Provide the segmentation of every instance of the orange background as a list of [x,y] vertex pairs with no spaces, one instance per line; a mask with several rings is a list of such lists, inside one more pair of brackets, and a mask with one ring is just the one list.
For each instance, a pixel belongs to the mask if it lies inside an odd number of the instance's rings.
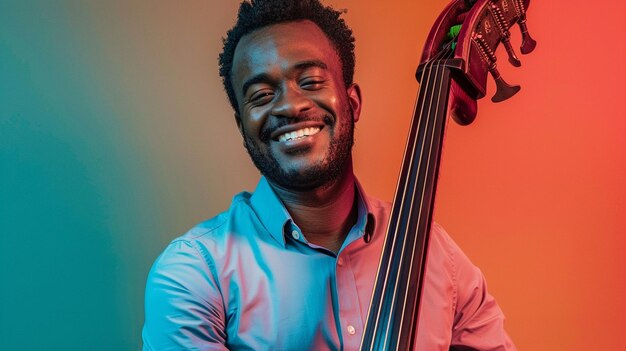
[[[438,193],[436,217],[486,275],[490,290],[497,298],[507,317],[506,327],[520,350],[626,350],[626,254],[626,96],[625,81],[626,43],[617,33],[624,33],[626,6],[623,1],[583,2],[559,1],[531,1],[528,16],[529,31],[538,42],[536,50],[528,56],[520,56],[523,66],[516,69],[508,64],[503,48],[498,54],[500,71],[507,82],[520,84],[523,88],[517,96],[500,104],[493,104],[486,98],[480,101],[478,119],[467,128],[449,122]],[[357,79],[364,89],[364,111],[357,130],[357,171],[367,188],[384,198],[391,199],[416,88],[412,75],[429,27],[448,1],[404,1],[385,6],[382,2],[337,1],[338,6],[350,8],[347,18],[357,34]],[[518,28],[513,28],[513,44],[517,47],[520,41]],[[492,83],[487,97],[494,92]]]
[[[238,1],[211,0],[142,2],[121,0],[88,2],[66,0],[55,2],[6,1],[0,7],[0,166],[0,275],[9,288],[0,289],[0,350],[136,350],[140,347],[145,277],[152,263],[168,242],[196,223],[225,209],[236,192],[253,189],[259,176],[245,153],[217,73],[217,60],[222,37],[234,21]],[[498,53],[501,73],[508,82],[522,84],[521,93],[500,105],[481,99],[477,121],[465,128],[449,122],[435,216],[486,275],[491,293],[496,296],[507,317],[506,327],[520,350],[626,350],[626,257],[626,116],[625,61],[626,3],[620,0],[595,1],[532,0],[528,15],[529,30],[539,44],[520,69],[509,66],[502,49]],[[363,87],[364,107],[356,132],[355,160],[357,174],[369,193],[388,200],[392,198],[417,88],[413,76],[426,35],[447,0],[415,1],[334,0],[327,3],[350,10],[345,16],[357,39],[356,81]],[[519,31],[514,27],[512,42],[519,45]]]

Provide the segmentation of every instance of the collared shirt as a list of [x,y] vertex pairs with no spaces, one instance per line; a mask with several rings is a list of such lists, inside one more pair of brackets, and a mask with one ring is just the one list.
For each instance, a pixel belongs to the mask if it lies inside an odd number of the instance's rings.
[[[245,192],[236,195],[228,211],[200,224],[172,242],[156,261],[148,277],[145,303],[144,350],[358,350],[366,320],[390,211],[390,205],[366,196],[360,186],[356,184],[358,219],[348,234],[338,254],[308,242],[305,235],[293,220],[267,181],[263,176],[253,194]],[[503,315],[492,296],[488,295],[482,274],[467,258],[440,226],[434,224],[432,232],[421,309],[420,325],[416,338],[416,349],[431,351],[452,349],[463,346],[479,350],[516,350],[503,328]]]

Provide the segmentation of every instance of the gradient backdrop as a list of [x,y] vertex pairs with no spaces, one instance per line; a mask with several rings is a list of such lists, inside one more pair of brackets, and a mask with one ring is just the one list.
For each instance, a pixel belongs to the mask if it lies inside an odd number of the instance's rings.
[[[243,189],[252,190],[258,177],[243,148],[217,74],[216,58],[221,48],[221,38],[236,16],[236,1],[0,1],[0,350],[139,350],[143,312],[143,292],[146,273],[165,245],[192,225],[225,209],[233,194]],[[522,84],[522,91],[510,101],[496,105],[485,99],[479,103],[479,118],[468,128],[449,123],[436,217],[487,276],[490,288],[507,314],[507,328],[521,350],[626,350],[626,174],[625,3],[620,0],[594,1],[534,0],[529,11],[529,28],[539,45],[518,70],[508,65],[500,51],[501,72],[507,81]],[[387,200],[392,199],[417,85],[412,77],[428,30],[447,1],[395,1],[390,6],[381,1],[335,0],[328,3],[350,10],[345,17],[357,37],[357,78],[364,90],[364,111],[357,127],[356,168],[361,181],[371,193]],[[517,47],[520,34],[515,28],[513,41]]]

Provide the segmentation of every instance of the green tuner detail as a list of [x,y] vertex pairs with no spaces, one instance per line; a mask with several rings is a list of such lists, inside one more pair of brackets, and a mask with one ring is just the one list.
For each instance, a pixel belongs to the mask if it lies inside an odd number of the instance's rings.
[[448,39],[453,39],[457,37],[461,29],[461,24],[451,26],[447,34]]

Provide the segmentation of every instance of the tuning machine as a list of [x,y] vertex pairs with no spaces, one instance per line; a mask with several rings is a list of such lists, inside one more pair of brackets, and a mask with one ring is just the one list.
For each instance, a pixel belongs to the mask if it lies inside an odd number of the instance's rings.
[[481,34],[475,34],[473,39],[487,64],[489,73],[491,74],[495,81],[496,85],[496,92],[491,99],[494,102],[501,102],[513,96],[521,89],[519,85],[509,85],[502,77],[498,71],[496,61],[497,59],[494,53]]
[[502,34],[501,42],[502,42],[508,55],[508,59],[511,64],[516,67],[520,67],[521,63],[514,50],[510,41],[511,34],[507,27],[506,22],[504,15],[499,7],[495,3],[491,3],[491,12],[496,21],[496,23],[500,30]]
[[518,19],[517,24],[519,25],[522,37],[522,43],[520,48],[521,54],[527,54],[531,52],[535,49],[536,45],[536,41],[530,36],[526,23],[526,12],[523,0],[513,0],[516,9],[518,13]]

